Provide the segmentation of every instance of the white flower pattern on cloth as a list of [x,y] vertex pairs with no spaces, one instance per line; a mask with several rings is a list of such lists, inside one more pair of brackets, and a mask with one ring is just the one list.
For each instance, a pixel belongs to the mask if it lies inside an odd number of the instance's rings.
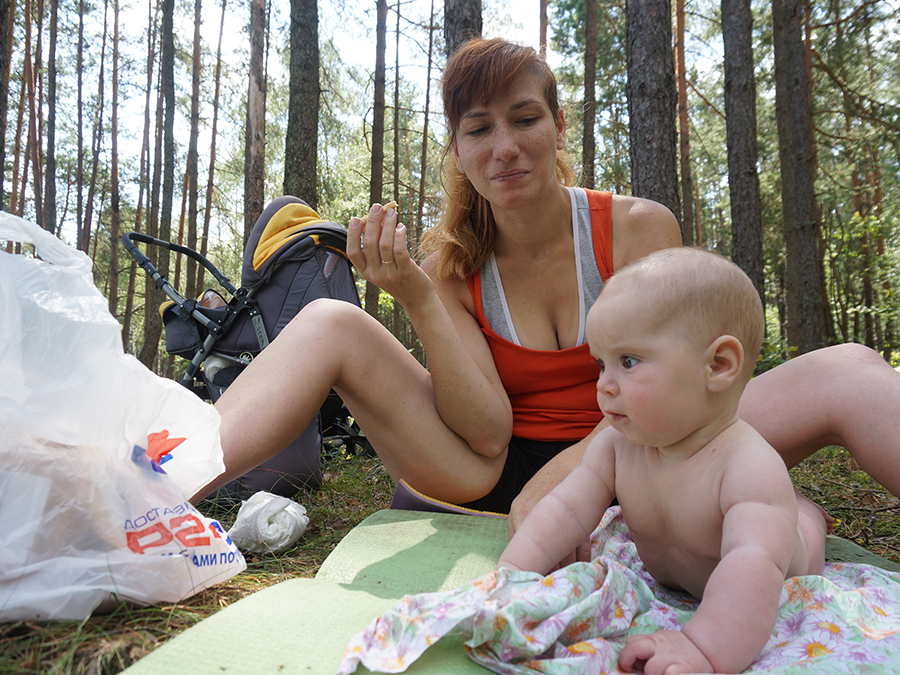
[[[645,570],[617,506],[608,510],[592,537],[594,562],[573,564],[544,577],[535,573],[500,570],[486,575],[457,590],[407,596],[349,642],[337,675],[350,675],[360,663],[374,672],[402,672],[440,638],[451,633],[464,636],[467,655],[485,668],[504,675],[617,673],[618,655],[629,635],[681,628],[697,607],[697,600],[658,585]],[[873,672],[900,672],[900,575],[871,566],[856,564],[826,564],[825,576],[796,577],[784,582],[778,619],[769,642],[747,672],[784,675],[858,673],[863,663]]]

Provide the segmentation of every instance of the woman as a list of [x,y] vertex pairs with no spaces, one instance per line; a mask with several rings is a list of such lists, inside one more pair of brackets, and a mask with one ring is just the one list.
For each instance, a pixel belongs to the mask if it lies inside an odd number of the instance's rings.
[[[596,369],[583,338],[584,317],[605,278],[628,263],[660,248],[681,245],[677,221],[665,207],[646,200],[570,189],[571,172],[562,158],[566,129],[553,74],[532,49],[497,40],[476,39],[461,46],[449,60],[444,75],[444,103],[450,134],[446,157],[446,196],[442,220],[425,242],[431,253],[420,268],[408,255],[405,226],[398,224],[396,211],[373,204],[365,222],[350,220],[347,252],[362,276],[391,294],[406,310],[424,347],[429,367],[426,372],[379,323],[349,303],[318,301],[306,307],[218,400],[226,471],[197,498],[276,454],[307,425],[332,387],[338,392],[393,476],[437,499],[505,513],[516,498],[512,528],[537,500],[578,462],[588,437],[604,425],[595,400]],[[877,354],[848,344],[800,357],[751,382],[740,411],[782,454],[789,467],[826,443],[847,445],[863,467],[895,493],[900,492],[899,429],[892,412],[900,408],[900,378]]]

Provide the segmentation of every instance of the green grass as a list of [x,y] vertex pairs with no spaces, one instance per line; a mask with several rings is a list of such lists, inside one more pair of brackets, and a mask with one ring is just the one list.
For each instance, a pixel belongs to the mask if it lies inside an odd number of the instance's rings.
[[[13,675],[40,673],[101,675],[118,673],[182,631],[253,592],[294,577],[313,577],[326,557],[350,529],[372,513],[389,505],[394,485],[377,458],[334,455],[325,458],[323,482],[318,490],[300,493],[296,499],[307,508],[311,523],[296,547],[279,556],[246,556],[248,567],[244,572],[179,604],[137,609],[122,606],[110,615],[93,617],[81,622],[0,624],[0,674]],[[826,508],[838,521],[835,533],[855,541],[884,557],[900,562],[900,503],[859,469],[844,450],[829,447],[791,471],[797,488]],[[234,512],[224,511],[212,514],[227,528],[233,523]]]
[[866,473],[862,471],[846,450],[836,447],[828,447],[805,460],[790,472],[796,487],[811,500],[819,504],[836,520],[833,534],[853,541],[875,553],[896,562],[900,562],[900,500],[886,491]]

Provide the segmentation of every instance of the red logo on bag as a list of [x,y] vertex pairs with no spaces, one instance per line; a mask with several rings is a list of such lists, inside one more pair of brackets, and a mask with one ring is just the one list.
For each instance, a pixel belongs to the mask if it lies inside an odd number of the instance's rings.
[[[128,548],[137,554],[144,554],[147,549],[166,545],[175,539],[186,548],[209,546],[211,541],[210,536],[197,536],[206,534],[207,526],[193,514],[188,514],[170,519],[167,527],[161,521],[141,530],[126,532],[126,536]],[[216,539],[222,537],[211,524],[209,529]]]
[[160,464],[164,463],[168,458],[169,453],[186,440],[186,438],[169,438],[169,431],[164,429],[163,431],[148,434],[148,447],[146,453],[151,460]]

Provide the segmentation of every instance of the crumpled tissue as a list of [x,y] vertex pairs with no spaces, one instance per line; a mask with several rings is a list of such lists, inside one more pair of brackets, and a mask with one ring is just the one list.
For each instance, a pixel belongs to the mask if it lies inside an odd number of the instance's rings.
[[297,542],[304,532],[309,522],[305,507],[289,499],[263,491],[259,491],[243,502],[234,524],[227,534],[242,551],[254,553],[280,553],[289,549]]

